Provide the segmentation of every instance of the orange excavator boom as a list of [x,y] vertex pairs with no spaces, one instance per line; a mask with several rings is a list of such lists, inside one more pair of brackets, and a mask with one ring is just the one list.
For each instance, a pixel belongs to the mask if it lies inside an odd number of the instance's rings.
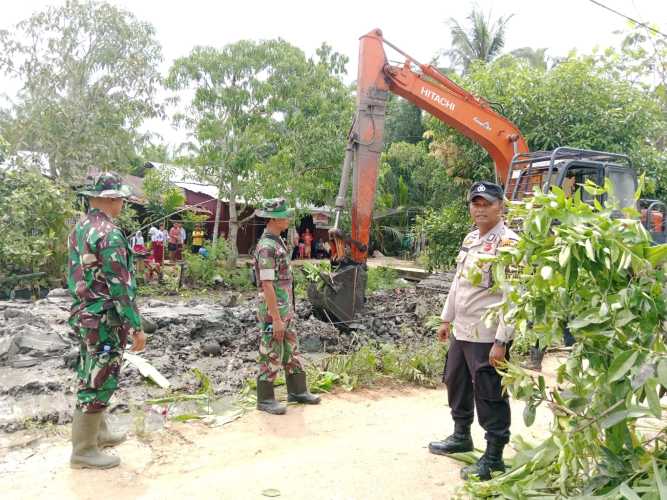
[[[467,92],[432,66],[420,63],[384,39],[381,30],[375,29],[360,38],[357,86],[357,109],[354,122],[350,132],[336,205],[336,219],[330,235],[340,269],[326,283],[324,293],[310,298],[343,323],[352,321],[354,314],[363,307],[365,284],[365,263],[367,258],[376,188],[383,143],[386,104],[390,92],[401,96],[482,146],[493,159],[498,181],[505,184],[513,157],[517,154],[528,152],[527,143],[516,126],[494,110],[488,102]],[[341,212],[345,209],[350,171],[352,179],[351,238],[345,240],[338,228]],[[407,58],[402,66],[389,65],[384,45],[390,46]],[[345,243],[349,244],[349,256],[345,251]]]

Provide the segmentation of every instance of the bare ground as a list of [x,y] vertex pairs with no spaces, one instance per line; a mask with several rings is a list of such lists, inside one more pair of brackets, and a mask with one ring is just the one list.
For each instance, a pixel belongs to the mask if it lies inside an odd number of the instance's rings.
[[[427,442],[447,436],[453,429],[443,390],[393,387],[324,396],[321,406],[290,406],[286,416],[275,416],[253,411],[226,425],[212,428],[200,423],[168,423],[166,427],[141,439],[133,435],[113,452],[121,456],[122,464],[118,469],[107,471],[71,470],[68,464],[70,445],[68,440],[69,428],[60,426],[54,436],[40,438],[28,445],[8,452],[9,442],[0,442],[0,488],[3,499],[48,497],[85,499],[114,498],[168,499],[180,498],[259,499],[277,495],[291,499],[450,499],[461,483],[458,472],[462,464],[450,458],[428,454]],[[512,402],[514,419],[512,433],[534,441],[545,434],[549,419],[548,412],[541,409],[534,425],[526,430],[521,417],[522,403]],[[472,434],[478,447],[483,447],[483,431],[475,424]]]

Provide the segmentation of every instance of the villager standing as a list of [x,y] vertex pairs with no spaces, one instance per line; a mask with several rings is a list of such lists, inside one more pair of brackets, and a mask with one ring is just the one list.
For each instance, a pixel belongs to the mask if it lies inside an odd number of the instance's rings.
[[120,215],[125,198],[131,193],[129,187],[122,184],[120,177],[116,173],[107,172],[100,174],[91,188],[82,192],[89,200],[90,208],[86,216],[75,227],[68,239],[68,287],[73,299],[69,322],[80,340],[80,351],[77,367],[79,383],[72,426],[72,452],[70,463],[73,468],[94,468],[103,469],[117,466],[120,462],[119,457],[103,454],[99,447],[114,446],[126,439],[124,434],[112,432],[106,422],[104,413],[114,392],[117,388],[123,353],[128,339],[132,338],[132,351],[139,351],[144,348],[145,338],[135,300],[136,290],[132,253],[128,241],[112,219]]
[[488,308],[502,301],[502,293],[493,290],[491,263],[483,259],[496,255],[500,247],[515,244],[519,237],[503,222],[503,188],[495,183],[479,182],[473,185],[468,195],[469,209],[477,229],[466,236],[457,258],[456,274],[441,315],[443,322],[437,334],[441,341],[451,340],[446,360],[444,377],[455,430],[446,440],[429,443],[429,450],[436,455],[472,451],[473,445],[470,430],[476,407],[479,423],[485,429],[486,451],[476,463],[461,469],[463,479],[475,474],[482,480],[489,480],[492,472],[506,470],[502,458],[504,446],[509,442],[511,417],[508,398],[501,389],[501,377],[495,367],[508,358],[513,331],[501,319],[489,325],[484,317]]
[[181,235],[180,230],[177,223],[174,223],[169,231],[168,243],[169,259],[171,262],[175,262],[177,259],[177,254],[178,248],[180,241]]
[[289,249],[280,235],[289,227],[294,210],[287,207],[285,199],[276,199],[265,202],[262,209],[257,210],[256,216],[269,219],[265,230],[257,244],[254,256],[254,271],[260,294],[260,304],[258,310],[258,317],[260,329],[259,356],[260,371],[257,381],[257,409],[274,414],[284,414],[287,408],[275,399],[273,384],[281,367],[285,369],[288,394],[288,401],[309,404],[319,404],[320,398],[310,393],[307,385],[306,376],[298,350],[297,334],[294,325],[294,296]]
[[201,224],[196,224],[195,228],[192,234],[192,250],[191,248],[193,254],[198,254],[199,250],[204,244],[204,239],[205,233],[202,228]]
[[161,267],[163,261],[164,251],[164,243],[166,239],[164,228],[164,224],[160,224],[159,230],[154,231],[151,237],[152,243],[152,253],[154,262]]
[[179,245],[177,251],[177,260],[179,261],[183,260],[182,253],[183,255],[183,249],[186,243],[187,239],[187,234],[185,229],[181,223],[176,224],[178,225],[180,233],[179,240]]

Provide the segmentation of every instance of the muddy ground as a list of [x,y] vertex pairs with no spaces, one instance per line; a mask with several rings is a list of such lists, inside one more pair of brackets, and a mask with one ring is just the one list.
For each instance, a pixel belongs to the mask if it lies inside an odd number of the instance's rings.
[[[125,364],[120,387],[113,400],[112,413],[129,414],[129,409],[142,406],[146,400],[161,397],[171,392],[195,393],[201,385],[192,369],[197,368],[208,377],[215,395],[223,397],[237,394],[247,379],[255,376],[258,335],[255,316],[256,299],[229,292],[214,299],[166,300],[140,299],[141,314],[155,330],[148,335],[147,347],[142,356],[170,381],[171,389],[163,389],[144,378],[135,367]],[[70,300],[66,290],[53,290],[47,298],[34,302],[0,301],[0,432],[13,432],[47,423],[63,424],[70,421],[75,383],[72,365],[76,360],[76,340],[67,324]],[[297,300],[298,326],[301,349],[306,358],[315,359],[329,353],[347,353],[368,342],[415,343],[431,339],[433,334],[424,324],[427,317],[439,313],[448,286],[430,281],[420,288],[413,287],[377,292],[369,297],[363,321],[354,332],[341,333],[334,325],[315,319],[307,300]]]

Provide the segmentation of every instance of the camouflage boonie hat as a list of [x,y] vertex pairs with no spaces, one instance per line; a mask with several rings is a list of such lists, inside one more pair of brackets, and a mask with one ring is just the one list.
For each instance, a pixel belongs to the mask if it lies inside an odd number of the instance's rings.
[[99,174],[94,183],[94,184],[79,192],[79,194],[91,197],[110,198],[128,198],[132,193],[131,188],[127,185],[122,184],[122,179],[116,172],[104,172]]
[[294,209],[288,207],[285,198],[276,198],[264,202],[261,207],[255,211],[255,216],[266,218],[292,218],[294,215]]

